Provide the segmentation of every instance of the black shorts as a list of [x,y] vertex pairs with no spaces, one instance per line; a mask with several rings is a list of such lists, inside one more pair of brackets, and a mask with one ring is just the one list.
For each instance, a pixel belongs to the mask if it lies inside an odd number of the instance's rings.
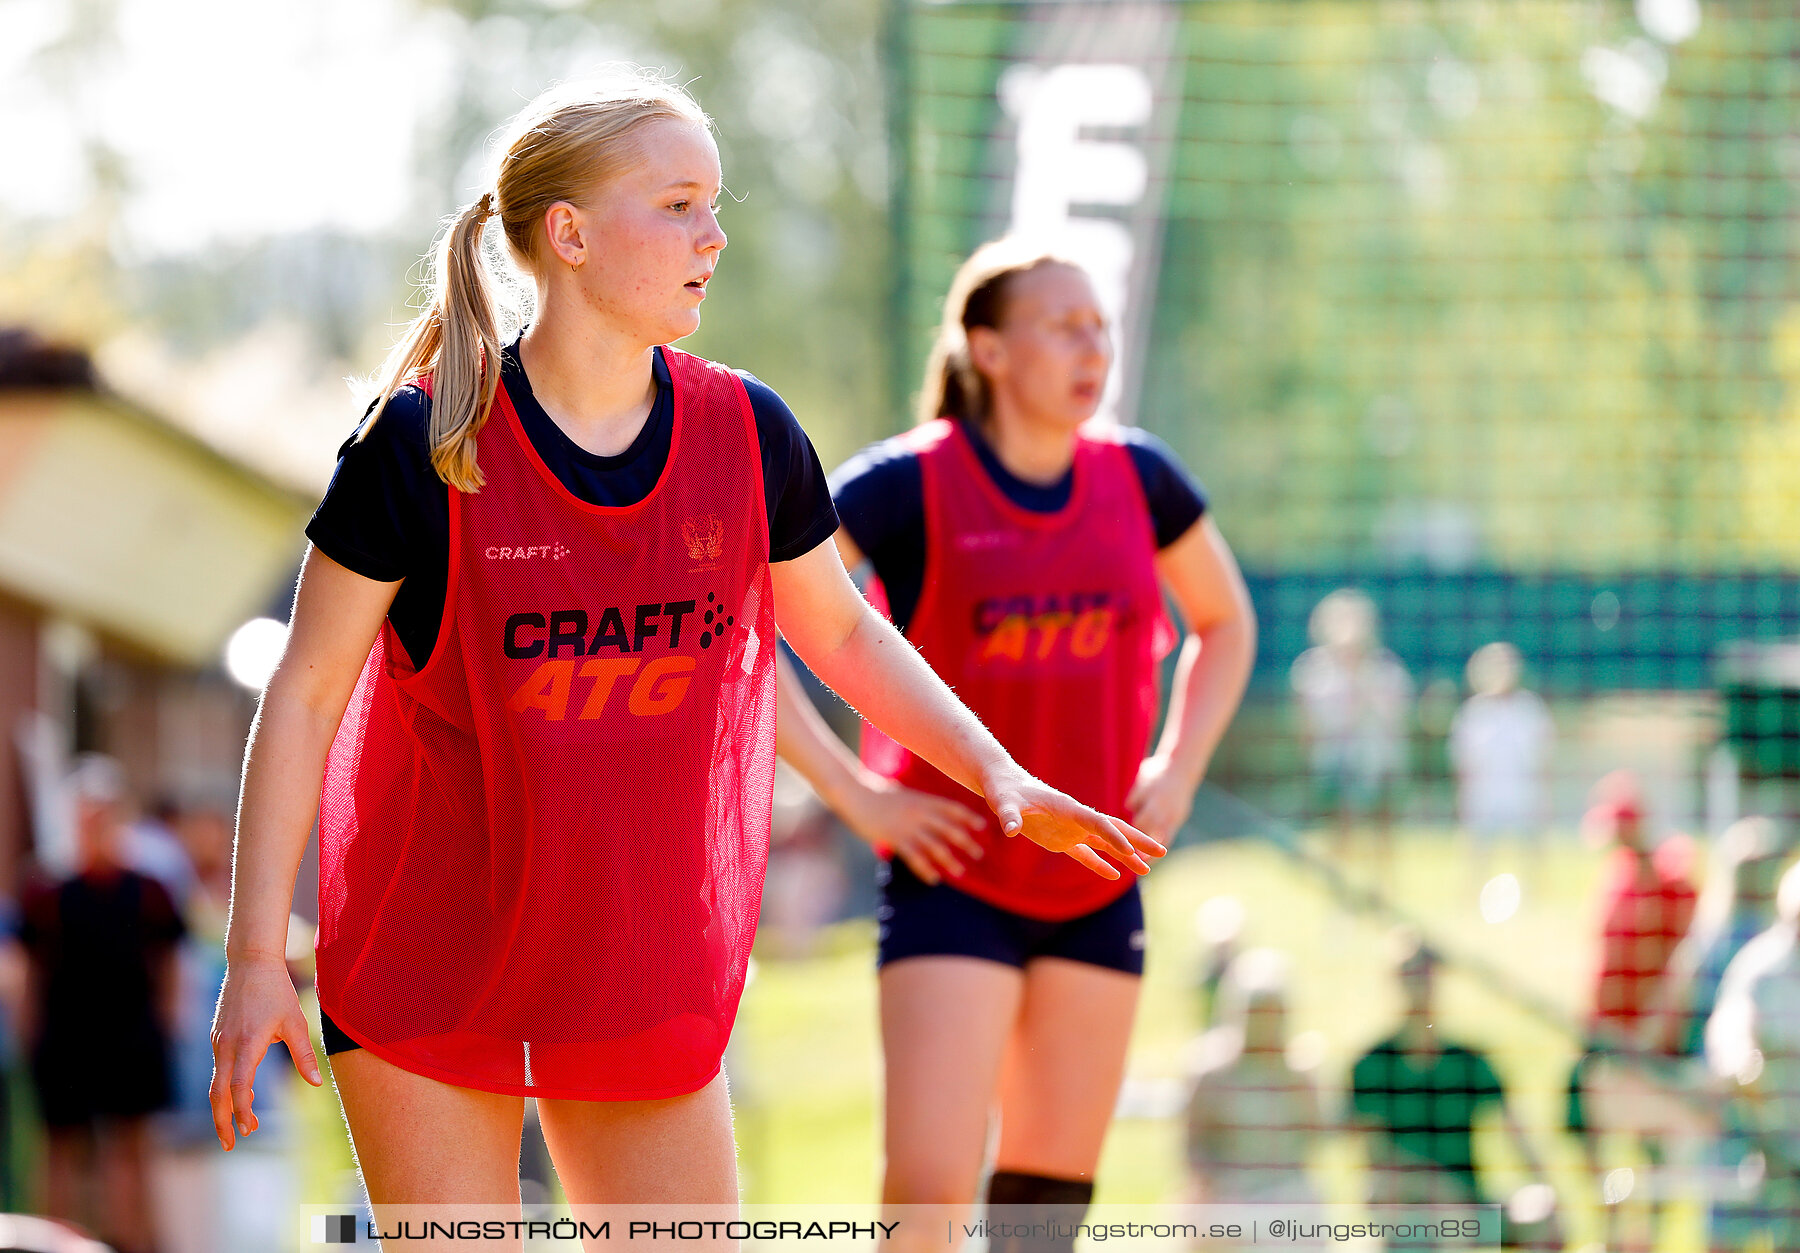
[[917,956],[967,956],[1023,968],[1034,958],[1060,958],[1141,976],[1144,967],[1145,927],[1140,890],[1136,881],[1116,900],[1092,912],[1064,921],[1043,921],[986,903],[944,881],[935,886],[924,883],[899,859],[882,863],[880,881],[878,966]]
[[327,1057],[363,1047],[343,1031],[321,1007],[320,1011],[322,1035]]

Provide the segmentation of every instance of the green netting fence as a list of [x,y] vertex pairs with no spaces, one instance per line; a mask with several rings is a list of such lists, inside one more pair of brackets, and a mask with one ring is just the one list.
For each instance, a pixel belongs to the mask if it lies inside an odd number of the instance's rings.
[[[901,425],[951,272],[976,243],[1011,230],[1056,236],[1088,260],[1120,336],[1113,412],[1166,438],[1202,481],[1249,578],[1263,632],[1253,691],[1216,764],[1189,835],[1262,835],[1313,864],[1338,908],[1363,920],[1411,916],[1453,950],[1464,993],[1445,1028],[1497,1052],[1536,1141],[1564,1166],[1552,1173],[1580,1239],[1611,1239],[1596,1187],[1562,1133],[1564,1082],[1594,995],[1603,859],[1574,837],[1596,780],[1622,766],[1641,776],[1653,837],[1696,836],[1691,876],[1728,896],[1716,835],[1741,814],[1771,813],[1781,848],[1791,846],[1800,737],[1800,437],[1800,10],[1777,3],[1351,0],[896,4],[890,11],[895,250],[893,412]],[[1319,943],[1319,929],[1265,892],[1244,925],[1251,940],[1288,947],[1297,964],[1301,1019],[1323,1033],[1328,1083],[1341,1085],[1393,999],[1370,949]],[[1702,1247],[1710,1207],[1731,1187],[1662,1163],[1638,1189],[1683,1202],[1661,1248]],[[1493,643],[1510,644],[1537,712],[1494,690]],[[1641,1152],[1612,1146],[1603,1165],[1653,1165]]]

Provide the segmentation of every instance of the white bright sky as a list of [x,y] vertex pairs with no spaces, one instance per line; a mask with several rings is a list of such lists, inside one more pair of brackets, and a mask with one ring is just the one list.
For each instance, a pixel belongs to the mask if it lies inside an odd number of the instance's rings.
[[454,41],[463,34],[455,20],[420,15],[403,0],[118,0],[118,18],[102,51],[70,74],[37,55],[64,36],[71,18],[68,0],[0,0],[0,205],[15,216],[55,219],[78,209],[88,194],[83,137],[95,136],[123,157],[134,189],[123,214],[128,245],[147,253],[181,252],[213,239],[253,239],[321,225],[363,232],[389,223],[406,205],[416,120],[447,99]]

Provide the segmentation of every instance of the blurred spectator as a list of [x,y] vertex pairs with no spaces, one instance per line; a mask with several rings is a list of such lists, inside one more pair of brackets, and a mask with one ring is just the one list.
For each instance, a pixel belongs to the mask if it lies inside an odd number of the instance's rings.
[[[1692,844],[1684,837],[1672,838],[1651,849],[1646,831],[1641,786],[1631,773],[1619,770],[1603,778],[1594,788],[1594,802],[1583,823],[1590,838],[1612,846],[1600,900],[1599,966],[1584,1052],[1572,1068],[1567,1087],[1566,1126],[1581,1142],[1586,1163],[1597,1187],[1603,1182],[1602,1137],[1608,1130],[1590,1110],[1589,1089],[1604,1054],[1635,1051],[1661,981],[1695,914],[1697,894],[1690,878]],[[1605,1196],[1609,1247],[1617,1243],[1620,1198]],[[1642,1150],[1652,1168],[1662,1165],[1663,1153],[1659,1136],[1641,1135]],[[1660,1203],[1651,1188],[1651,1222],[1660,1225]]]
[[1380,644],[1377,612],[1373,601],[1362,591],[1346,588],[1329,593],[1313,608],[1308,633],[1314,644],[1295,661],[1289,678],[1297,697],[1315,792],[1315,813],[1336,820],[1340,854],[1353,819],[1373,820],[1377,829],[1379,855],[1385,865],[1387,837],[1395,801],[1395,791],[1404,770],[1414,684],[1402,663]]
[[195,887],[195,871],[190,856],[177,830],[180,819],[180,808],[171,797],[165,795],[157,798],[145,812],[126,827],[123,861],[127,867],[157,880],[168,892],[178,908],[185,913],[189,898]]
[[1290,1063],[1287,1054],[1287,961],[1279,952],[1255,948],[1240,955],[1230,964],[1220,988],[1219,1025],[1202,1035],[1186,1125],[1187,1162],[1200,1200],[1209,1203],[1268,1202],[1317,1203],[1319,1198],[1307,1176],[1307,1161],[1324,1125],[1315,1075]]
[[1226,973],[1239,955],[1245,912],[1241,902],[1235,896],[1223,895],[1210,898],[1201,904],[1195,915],[1196,930],[1203,945],[1196,982],[1199,1027],[1203,1032],[1216,1025],[1220,991]]
[[234,818],[231,798],[218,798],[210,801],[197,801],[179,810],[174,828],[193,874],[193,892],[187,904],[190,921],[207,920],[207,928],[223,935],[224,917],[229,904]]
[[1756,1194],[1727,1214],[1728,1222],[1714,1227],[1710,1240],[1714,1250],[1740,1249],[1766,1234],[1776,1250],[1800,1249],[1800,955],[1795,944],[1800,931],[1800,866],[1786,872],[1779,887],[1777,922],[1745,946],[1727,967],[1705,1035],[1706,1056],[1713,1073],[1734,1089],[1734,1126],[1753,1147],[1739,1174],[1756,1185]]
[[22,1057],[21,1030],[25,1018],[29,960],[19,939],[19,914],[15,904],[8,900],[0,902],[0,1210],[12,1212],[26,1209],[25,1180],[21,1178],[14,1149],[21,1128],[20,1111],[13,1100],[14,1078]]
[[232,822],[228,807],[217,803],[196,803],[168,815],[168,827],[178,844],[191,884],[182,909],[189,932],[179,948],[180,998],[173,1042],[173,1105],[162,1122],[165,1138],[172,1146],[203,1148],[210,1161],[216,1142],[209,1097],[213,1059],[210,1036],[212,1016],[225,973],[224,930],[229,899]]
[[1477,1204],[1483,1201],[1472,1152],[1475,1119],[1488,1108],[1499,1113],[1517,1153],[1535,1179],[1542,1183],[1543,1173],[1535,1153],[1507,1103],[1500,1079],[1484,1054],[1442,1037],[1432,1003],[1439,956],[1414,935],[1396,936],[1399,959],[1396,970],[1403,999],[1403,1018],[1396,1032],[1363,1055],[1352,1067],[1352,1112],[1355,1125],[1366,1134],[1370,1171],[1370,1201],[1376,1204]]
[[1653,1010],[1640,1041],[1644,1046],[1679,1057],[1696,1058],[1704,1054],[1706,1024],[1713,1011],[1726,968],[1749,941],[1775,923],[1778,886],[1792,852],[1792,842],[1771,818],[1755,816],[1738,820],[1720,836],[1690,929],[1677,947],[1653,999]]
[[[1706,1026],[1715,1008],[1726,969],[1751,940],[1776,922],[1777,889],[1791,846],[1775,823],[1766,817],[1748,817],[1727,828],[1718,843],[1692,928],[1675,952],[1656,999],[1657,1009],[1644,1034],[1644,1046],[1685,1059],[1706,1074],[1704,1057]],[[1726,1099],[1720,1112],[1718,1130],[1707,1147],[1706,1163],[1712,1184],[1708,1220],[1711,1248],[1722,1251],[1748,1248],[1768,1226],[1760,1193],[1760,1163],[1742,1100]]]
[[169,1039],[175,1015],[175,948],[186,931],[169,893],[156,881],[125,866],[124,783],[116,761],[89,754],[79,760],[67,783],[74,801],[77,873],[60,883],[31,885],[22,904],[21,939],[30,956],[27,1038],[39,1107],[48,1130],[47,1203],[51,1215],[84,1224],[126,1253],[151,1250],[154,1242],[149,1186],[150,1144],[147,1116],[169,1103]]
[[1483,879],[1489,851],[1497,836],[1538,835],[1546,821],[1545,774],[1555,729],[1543,700],[1519,686],[1522,670],[1521,656],[1511,643],[1495,642],[1478,649],[1468,661],[1467,674],[1472,694],[1453,718],[1449,736],[1450,757],[1457,776],[1459,813],[1463,825],[1475,842],[1474,864]]

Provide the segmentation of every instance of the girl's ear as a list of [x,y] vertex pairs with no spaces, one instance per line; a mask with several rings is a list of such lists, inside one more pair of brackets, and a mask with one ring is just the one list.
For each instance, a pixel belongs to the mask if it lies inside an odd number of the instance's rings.
[[972,327],[966,333],[970,362],[979,373],[991,379],[997,376],[1003,368],[1006,354],[1004,344],[998,332],[991,327]]
[[544,222],[548,244],[555,261],[577,268],[587,259],[586,241],[579,214],[573,205],[565,201],[556,201],[545,211]]

